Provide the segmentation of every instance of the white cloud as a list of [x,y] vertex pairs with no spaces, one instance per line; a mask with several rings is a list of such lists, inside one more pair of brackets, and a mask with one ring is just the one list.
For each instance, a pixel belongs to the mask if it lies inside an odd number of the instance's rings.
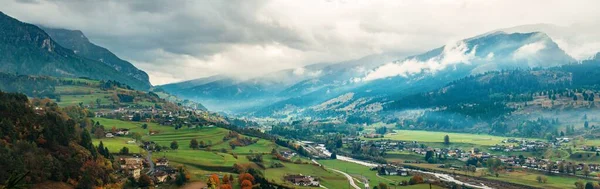
[[[149,73],[153,84],[158,84],[219,74],[240,77],[259,76],[277,70],[294,68],[318,62],[334,62],[358,58],[379,52],[402,52],[410,54],[417,54],[454,40],[463,39],[497,29],[527,24],[544,23],[566,26],[583,25],[577,32],[590,33],[569,44],[567,52],[576,57],[588,56],[600,50],[600,10],[600,1],[594,0],[567,1],[561,0],[452,0],[393,1],[383,0],[304,0],[300,1],[278,0],[246,1],[121,1],[117,0],[95,1],[60,1],[42,0],[26,3],[9,0],[3,0],[0,10],[23,21],[48,26],[82,30],[91,41],[105,47]],[[421,66],[408,62],[402,69],[415,70]]]
[[440,54],[425,61],[420,61],[415,58],[411,58],[398,63],[389,63],[377,68],[372,71],[367,73],[365,77],[361,78],[355,78],[354,81],[368,81],[390,77],[398,76],[407,77],[410,75],[425,72],[434,73],[456,64],[470,64],[472,60],[476,58],[475,54],[477,46],[476,46],[471,49],[462,41],[450,44],[443,47],[443,50]]
[[530,43],[522,46],[515,51],[513,55],[513,58],[518,59],[525,59],[529,58],[534,55],[538,52],[546,48],[544,41],[537,41],[539,42]]
[[488,53],[488,55],[486,56],[486,60],[489,61],[493,60],[494,59],[494,55],[496,55],[492,52]]

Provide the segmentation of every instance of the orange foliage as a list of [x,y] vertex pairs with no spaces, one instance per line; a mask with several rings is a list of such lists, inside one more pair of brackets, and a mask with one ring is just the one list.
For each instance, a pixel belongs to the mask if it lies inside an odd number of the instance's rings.
[[244,181],[249,181],[252,186],[252,183],[254,183],[254,178],[251,174],[247,173],[244,173],[239,175],[239,181],[242,186],[243,186]]
[[252,182],[248,180],[244,180],[241,184],[241,188],[244,189],[251,189],[252,187]]

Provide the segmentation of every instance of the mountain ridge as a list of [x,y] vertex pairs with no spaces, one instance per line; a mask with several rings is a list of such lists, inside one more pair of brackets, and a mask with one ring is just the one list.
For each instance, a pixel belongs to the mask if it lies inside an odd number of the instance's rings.
[[143,82],[148,89],[151,85],[149,81],[149,76],[143,71],[137,68],[129,62],[121,59],[107,49],[90,42],[83,32],[79,30],[70,30],[58,28],[53,28],[42,26],[38,26],[43,30],[53,39],[59,44],[64,47],[74,50],[74,53],[92,60],[99,61],[112,67],[118,71]]
[[49,36],[45,31],[34,25],[22,22],[5,14],[0,11],[0,70],[4,72],[37,75],[45,75],[63,77],[86,77],[103,80],[115,80],[129,85],[135,88],[147,90],[149,86],[134,78],[126,76],[106,64],[83,57],[76,54],[70,49],[63,47]]

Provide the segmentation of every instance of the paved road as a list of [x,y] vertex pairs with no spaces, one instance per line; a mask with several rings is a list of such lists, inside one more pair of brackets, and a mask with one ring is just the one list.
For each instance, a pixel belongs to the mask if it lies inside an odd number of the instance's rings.
[[[483,185],[477,185],[464,182],[461,181],[456,179],[450,175],[441,173],[437,173],[419,170],[415,170],[409,169],[407,170],[419,172],[432,175],[444,181],[451,182],[455,183],[459,185],[463,185],[474,188],[483,189],[491,189],[493,188]],[[337,155],[337,159],[340,160],[358,164],[369,167],[375,167],[380,166],[380,164],[372,163],[355,159],[354,158]],[[359,187],[354,184],[354,182],[349,175],[338,170],[332,169],[330,169],[339,172],[345,175],[351,179],[348,180],[352,180],[350,184],[357,187],[354,188],[358,189]],[[328,156],[332,155],[331,154],[328,150],[324,149],[322,153]],[[315,161],[313,160],[313,162],[317,162]]]
[[330,168],[327,169],[329,169],[336,172],[343,174],[348,180],[350,185],[355,189],[362,189],[354,183],[354,179],[348,174],[344,172],[334,169]]

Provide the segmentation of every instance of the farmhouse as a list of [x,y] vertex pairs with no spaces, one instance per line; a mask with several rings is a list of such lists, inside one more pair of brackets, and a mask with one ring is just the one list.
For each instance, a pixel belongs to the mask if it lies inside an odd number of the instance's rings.
[[159,158],[156,162],[156,165],[159,166],[168,166],[169,161],[168,160],[166,157],[161,157],[163,158]]
[[140,158],[121,158],[120,160],[121,166],[121,170],[122,168],[123,172],[132,176],[137,179],[140,175],[143,168],[143,160]]
[[297,175],[288,175],[284,177],[285,180],[291,182],[295,185],[300,186],[311,186],[318,187],[320,186],[319,179],[311,176]]

